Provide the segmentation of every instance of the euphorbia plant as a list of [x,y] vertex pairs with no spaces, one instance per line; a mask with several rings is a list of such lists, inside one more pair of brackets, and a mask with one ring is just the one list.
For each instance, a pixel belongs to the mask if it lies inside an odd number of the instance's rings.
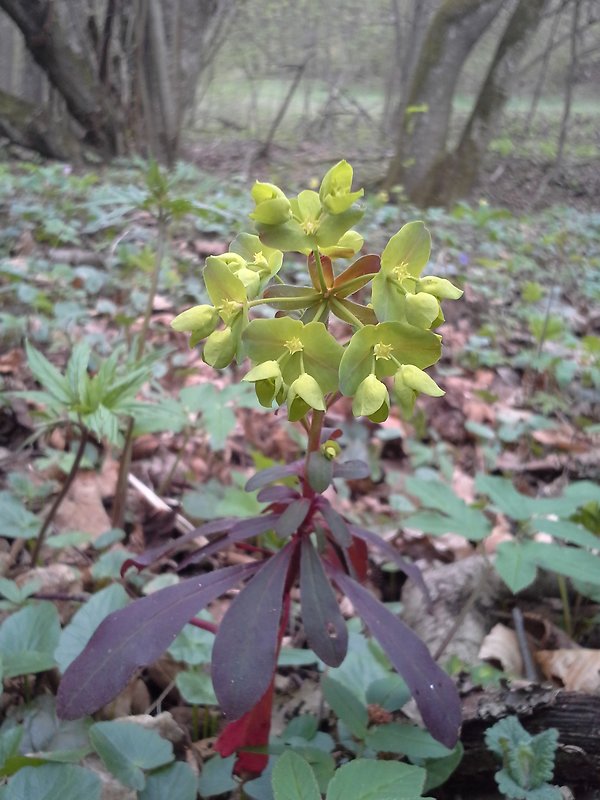
[[[125,563],[124,568],[146,566],[202,535],[209,542],[182,561],[181,568],[199,563],[218,550],[271,531],[280,543],[278,551],[262,551],[254,563],[203,573],[137,601],[105,618],[85,649],[64,674],[58,697],[60,715],[70,719],[95,710],[113,698],[137,668],[155,660],[190,620],[206,605],[236,584],[244,584],[217,629],[212,662],[213,688],[229,722],[216,745],[222,755],[238,752],[237,771],[260,773],[268,757],[243,749],[267,744],[277,657],[288,620],[291,589],[299,582],[303,620],[308,644],[325,664],[337,667],[345,658],[348,637],[334,589],[348,597],[409,687],[429,731],[447,747],[456,744],[461,710],[453,681],[435,664],[423,642],[362,585],[367,573],[367,545],[375,546],[419,582],[419,572],[378,536],[346,520],[323,494],[334,478],[364,476],[365,464],[340,460],[339,431],[324,428],[326,412],[342,395],[352,398],[353,413],[379,423],[388,417],[392,395],[404,412],[410,412],[419,391],[436,397],[444,393],[424,370],[440,359],[442,338],[432,331],[443,321],[440,299],[457,299],[462,293],[447,280],[421,274],[430,257],[430,234],[422,222],[410,222],[391,238],[381,255],[357,256],[364,239],[352,227],[364,214],[356,204],[363,191],[352,191],[352,168],[343,160],[325,174],[319,192],[307,190],[290,200],[276,185],[257,182],[252,190],[257,235],[240,234],[226,255],[208,257],[203,275],[211,303],[186,310],[172,322],[175,330],[189,333],[192,347],[203,341],[203,360],[217,369],[248,358],[252,365],[243,379],[253,383],[262,406],[287,406],[288,420],[302,424],[308,439],[305,459],[257,472],[246,485],[268,506],[258,517],[212,521],[174,542]],[[278,277],[285,251],[307,256],[307,286],[286,284]],[[259,307],[276,310],[275,318],[260,316]],[[370,285],[370,303],[360,301]]]

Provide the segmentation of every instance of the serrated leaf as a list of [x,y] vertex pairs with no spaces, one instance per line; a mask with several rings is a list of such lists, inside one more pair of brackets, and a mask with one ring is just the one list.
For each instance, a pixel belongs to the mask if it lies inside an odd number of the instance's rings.
[[41,672],[55,667],[54,653],[60,634],[60,624],[57,610],[54,605],[48,602],[42,602],[22,609],[5,619],[0,628],[0,652],[2,656],[4,677],[7,678],[25,674]]
[[160,736],[156,731],[144,728],[132,722],[108,721],[96,723],[89,728],[90,741],[108,770],[125,785],[137,790],[142,790],[145,785],[145,776],[143,770],[155,769],[171,762],[174,758],[172,744]]
[[225,714],[231,719],[238,719],[255,705],[269,687],[276,664],[278,633],[282,611],[283,593],[289,565],[296,543],[290,542],[260,568],[248,584],[234,599],[221,622],[213,647],[212,676],[214,689]]
[[378,761],[370,759],[357,759],[338,768],[327,790],[326,800],[420,800],[426,776],[425,770],[418,767],[397,762]]
[[164,800],[171,798],[178,800],[196,800],[198,791],[198,781],[188,764],[178,761],[149,774],[146,778],[146,786],[138,795],[139,800]]
[[337,716],[359,740],[363,740],[367,734],[368,718],[368,713],[366,708],[349,689],[333,678],[327,676],[321,681],[321,686],[325,699]]
[[309,539],[303,538],[301,548],[300,585],[303,622],[309,646],[325,664],[335,667],[341,663],[346,655],[348,643],[348,632],[334,593],[323,568],[321,560]]
[[288,751],[277,760],[272,775],[272,784],[275,800],[320,800],[321,796],[317,782],[313,771],[306,760],[292,751]]
[[58,644],[54,656],[61,672],[65,671],[75,658],[80,654],[103,619],[112,612],[124,607],[129,602],[129,597],[120,584],[112,584],[91,597],[89,601],[76,612],[69,623],[61,632]]
[[91,771],[80,766],[61,764],[46,764],[36,767],[26,767],[20,770],[10,781],[6,789],[5,800],[80,800],[83,796],[87,800],[100,800],[101,794],[101,783],[99,777]]
[[112,613],[101,623],[85,649],[68,668],[60,684],[57,696],[57,711],[63,719],[74,719],[93,712],[112,699],[124,687],[135,670],[156,660],[169,646],[186,622],[210,602],[232,586],[250,576],[255,569],[254,564],[226,568],[206,575],[194,577],[138,600],[126,607]]
[[366,589],[343,573],[335,569],[333,576],[336,583],[352,602],[358,615],[363,619],[396,669],[408,685],[429,731],[436,739],[447,747],[452,747],[456,744],[461,718],[461,704],[455,685],[448,675],[435,663],[424,643],[399,619],[374,598]]

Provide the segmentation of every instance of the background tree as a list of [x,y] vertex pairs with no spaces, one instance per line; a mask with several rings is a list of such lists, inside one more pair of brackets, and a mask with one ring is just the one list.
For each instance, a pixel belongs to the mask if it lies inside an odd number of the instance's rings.
[[172,163],[178,151],[181,127],[186,110],[191,107],[199,75],[214,54],[234,8],[234,0],[106,0],[90,0],[83,4],[78,0],[0,0],[0,6],[20,29],[27,49],[62,101],[61,137],[56,135],[57,117],[21,99],[17,101],[6,92],[0,95],[0,129],[13,141],[35,146],[37,138],[42,153],[59,157],[71,154],[78,144],[95,148],[104,158],[135,151]]

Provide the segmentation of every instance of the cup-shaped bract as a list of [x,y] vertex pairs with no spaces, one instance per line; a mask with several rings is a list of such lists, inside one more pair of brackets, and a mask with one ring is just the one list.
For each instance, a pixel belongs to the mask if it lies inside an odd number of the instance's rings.
[[290,203],[284,192],[274,184],[256,181],[252,189],[251,193],[256,205],[255,210],[249,215],[258,223],[274,226],[279,225],[287,221],[291,216],[291,212]]
[[416,288],[418,292],[426,292],[441,300],[443,299],[456,300],[461,298],[463,294],[462,290],[452,284],[448,279],[435,276],[423,276],[418,280]]
[[321,201],[329,213],[335,215],[340,214],[348,210],[358,199],[364,195],[364,189],[360,189],[354,192],[351,191],[353,176],[353,168],[343,159],[328,170],[321,183],[319,194]]
[[257,397],[261,405],[267,408],[271,408],[274,400],[279,404],[285,399],[285,393],[281,391],[284,387],[284,383],[280,367],[278,362],[273,360],[268,360],[252,368],[243,378],[244,381],[254,383]]
[[178,332],[187,332],[195,334],[200,339],[204,338],[214,331],[218,323],[219,317],[217,310],[212,305],[204,304],[195,306],[183,312],[174,318],[171,323],[171,327]]
[[389,400],[389,395],[386,385],[373,374],[369,374],[359,385],[353,400],[352,411],[355,416],[367,416],[374,422],[382,422],[386,420],[389,414],[390,401]]
[[287,397],[288,415],[289,421],[297,421],[303,418],[310,409],[321,411],[325,411],[325,403],[322,390],[318,383],[313,376],[305,372],[293,381],[288,390]]

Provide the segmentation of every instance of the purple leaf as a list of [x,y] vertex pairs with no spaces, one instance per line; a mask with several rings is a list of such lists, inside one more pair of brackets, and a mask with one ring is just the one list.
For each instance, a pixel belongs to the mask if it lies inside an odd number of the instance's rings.
[[210,602],[236,584],[248,577],[257,569],[255,564],[230,567],[204,575],[197,576],[154,593],[110,614],[100,625],[81,654],[74,660],[66,671],[60,684],[57,697],[57,714],[64,719],[74,719],[93,712],[114,698],[125,686],[135,670],[156,660],[169,646],[186,623]]
[[127,571],[131,566],[141,570],[149,566],[165,556],[176,552],[184,545],[202,536],[206,536],[227,531],[236,523],[239,521],[239,517],[230,517],[209,522],[180,537],[169,542],[164,545],[147,550],[140,554],[126,560],[121,567],[121,576],[124,576]]
[[426,726],[433,737],[449,748],[453,748],[457,742],[461,720],[461,705],[457,690],[451,678],[436,664],[425,645],[410,628],[381,604],[370,592],[341,571],[329,568],[335,582],[353,604],[357,613],[361,616],[397,671],[405,680],[417,705]]
[[310,540],[306,537],[302,539],[300,582],[302,614],[304,627],[309,645],[319,658],[329,666],[338,667],[345,658],[348,642],[348,632],[334,593],[325,572],[320,558]]
[[289,564],[297,542],[289,542],[284,548],[266,562],[244,589],[236,597],[225,614],[214,642],[211,671],[214,689],[220,704],[226,716],[234,721],[251,709],[263,695],[270,684],[276,664],[278,645],[278,637],[283,601],[283,595]]
[[430,604],[430,597],[429,592],[422,575],[421,571],[417,566],[406,561],[396,549],[378,535],[368,530],[355,525],[350,525],[349,527],[352,534],[378,549],[389,559],[397,565],[402,572],[403,572],[417,584],[423,593],[428,605]]
[[344,519],[331,505],[325,498],[321,498],[319,505],[319,509],[333,536],[338,544],[344,548],[349,547],[352,543],[352,535],[348,526]]
[[287,502],[299,498],[300,494],[295,490],[290,487],[282,485],[276,485],[263,488],[257,495],[257,500],[260,502],[270,503],[277,502]]
[[322,453],[318,451],[314,451],[308,455],[306,474],[310,485],[313,490],[318,493],[324,492],[330,484],[333,477],[333,462]]
[[337,478],[354,479],[362,479],[370,476],[370,470],[368,465],[361,460],[355,460],[357,459],[343,462],[334,462],[333,476]]
[[280,517],[274,528],[275,531],[279,537],[285,538],[295,533],[300,527],[305,520],[311,508],[311,500],[307,498],[302,498],[289,504]]
[[190,565],[199,563],[215,552],[219,551],[237,542],[260,535],[274,528],[280,518],[280,514],[268,514],[241,520],[237,519],[229,532],[217,537],[206,545],[188,556],[179,564],[178,571],[182,570]]
[[260,471],[251,477],[246,484],[245,490],[249,492],[262,488],[271,483],[293,475],[298,475],[302,472],[304,461],[301,459],[286,465],[277,465]]

